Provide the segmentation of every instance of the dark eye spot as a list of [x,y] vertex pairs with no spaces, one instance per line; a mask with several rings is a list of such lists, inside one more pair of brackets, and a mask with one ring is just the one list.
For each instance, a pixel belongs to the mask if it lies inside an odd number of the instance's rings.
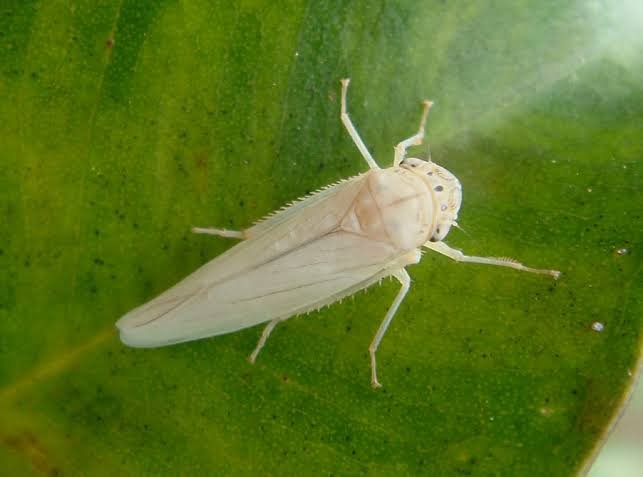
[[443,186],[441,185],[439,185],[434,188],[434,190],[437,192],[439,192],[443,191]]
[[427,173],[428,176],[432,176],[433,174],[433,172],[431,171]]
[[418,164],[413,164],[415,163],[411,164],[411,167],[415,168],[417,165]]

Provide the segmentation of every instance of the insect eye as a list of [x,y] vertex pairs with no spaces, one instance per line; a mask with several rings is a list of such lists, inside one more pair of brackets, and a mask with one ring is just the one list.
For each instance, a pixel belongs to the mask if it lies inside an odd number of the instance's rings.
[[427,173],[428,176],[432,176],[433,174],[433,172],[431,171]]
[[436,227],[432,235],[429,240],[432,242],[437,242],[442,241],[446,237],[449,232],[452,223],[447,222],[443,222]]
[[443,191],[443,186],[441,185],[439,185],[434,188],[434,190],[437,192],[439,192]]

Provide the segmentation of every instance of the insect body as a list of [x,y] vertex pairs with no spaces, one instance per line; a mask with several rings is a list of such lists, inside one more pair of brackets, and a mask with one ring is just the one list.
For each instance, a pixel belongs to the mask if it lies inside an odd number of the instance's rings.
[[455,176],[434,162],[405,157],[408,146],[422,144],[426,120],[431,103],[425,100],[418,133],[396,145],[393,167],[381,170],[361,140],[346,111],[346,96],[349,80],[342,81],[341,120],[369,166],[369,171],[325,188],[296,202],[244,231],[197,228],[193,232],[243,239],[241,243],[214,259],[156,298],[124,315],[117,323],[122,341],[133,347],[156,347],[223,334],[268,322],[249,361],[254,361],[277,323],[292,316],[323,307],[389,276],[397,277],[401,287],[369,347],[373,387],[379,387],[376,365],[376,352],[380,342],[410,286],[410,278],[404,267],[420,262],[422,245],[458,261],[498,265],[558,277],[559,271],[528,268],[510,259],[465,256],[442,241],[456,221],[461,202],[461,185]]

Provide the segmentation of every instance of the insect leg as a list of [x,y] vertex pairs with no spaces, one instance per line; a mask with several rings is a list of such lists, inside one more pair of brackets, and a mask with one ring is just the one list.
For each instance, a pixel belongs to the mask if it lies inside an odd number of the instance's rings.
[[213,235],[230,238],[245,239],[246,237],[243,231],[236,231],[224,229],[210,228],[206,228],[194,227],[190,230],[194,233],[201,234],[208,234]]
[[343,123],[352,139],[371,169],[379,169],[379,167],[371,155],[352,123],[348,115],[346,105],[346,95],[350,79],[342,79],[341,82],[342,86],[341,95],[341,112],[340,116]]
[[267,340],[277,323],[281,321],[278,317],[269,322],[267,326],[265,327],[259,340],[254,350],[251,354],[248,359],[249,359],[250,363],[254,364],[258,354],[264,346]]
[[476,263],[503,266],[533,273],[550,275],[556,279],[560,276],[560,272],[555,270],[537,269],[526,266],[509,258],[466,256],[459,250],[451,248],[443,242],[429,242],[424,243],[424,246],[448,257],[458,262]]
[[406,149],[411,146],[416,145],[421,145],[425,135],[425,126],[429,110],[433,103],[431,101],[425,100],[423,103],[423,110],[419,128],[416,134],[402,141],[396,145],[393,166],[396,167],[403,161],[406,155]]
[[382,387],[377,378],[376,359],[376,352],[381,341],[397,310],[408,291],[410,287],[410,277],[404,268],[400,269],[392,274],[401,282],[401,288],[394,300],[369,347],[369,350],[371,362],[371,373],[372,371],[371,383],[374,388]]

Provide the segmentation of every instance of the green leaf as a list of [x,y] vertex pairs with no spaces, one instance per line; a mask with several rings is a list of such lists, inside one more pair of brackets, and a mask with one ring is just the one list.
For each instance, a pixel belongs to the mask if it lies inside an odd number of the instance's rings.
[[[643,329],[641,263],[643,65],[639,2],[452,2],[150,1],[24,1],[0,5],[0,473],[7,475],[572,475],[586,468],[629,391],[640,362]],[[343,303],[279,325],[254,367],[246,361],[261,328],[167,348],[139,351],[122,346],[114,330],[114,321],[233,245],[224,239],[190,234],[191,225],[243,228],[285,203],[336,180],[364,171],[366,166],[339,121],[339,80],[350,76],[349,111],[359,131],[381,166],[392,163],[392,145],[416,131],[422,98],[436,100],[428,125],[432,159],[458,175],[465,192],[459,221],[467,233],[452,230],[446,242],[473,255],[511,256],[529,265],[562,270],[560,281],[493,267],[458,264],[430,253],[409,270],[413,284],[377,354],[382,390],[371,390],[367,346],[399,287],[388,281]],[[427,158],[428,148],[417,147],[411,154]]]

